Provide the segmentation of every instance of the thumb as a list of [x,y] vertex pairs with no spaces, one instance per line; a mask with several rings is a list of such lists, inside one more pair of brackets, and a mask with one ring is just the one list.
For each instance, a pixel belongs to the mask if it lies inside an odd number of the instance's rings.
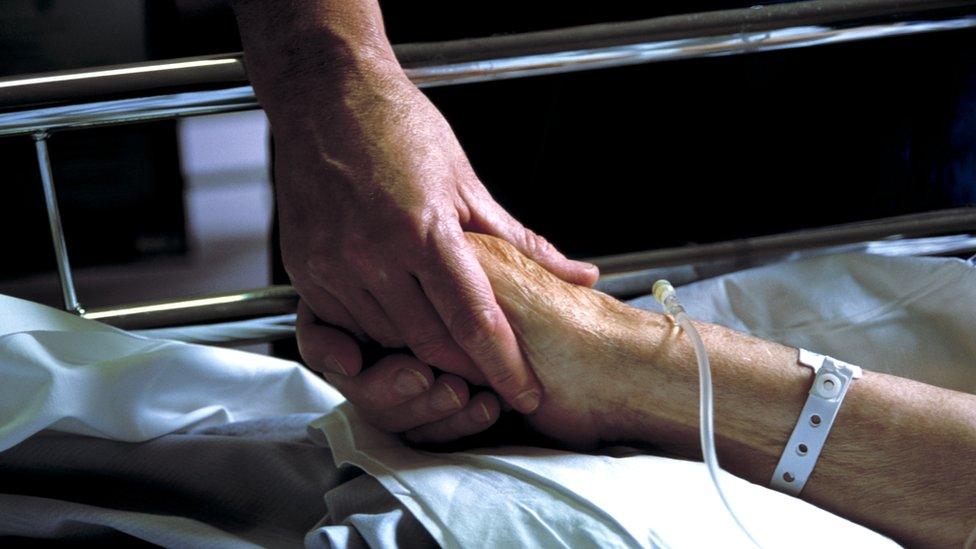
[[489,200],[482,212],[472,211],[470,229],[501,238],[516,247],[521,253],[534,261],[556,276],[567,282],[590,287],[596,282],[599,276],[599,269],[593,264],[569,259],[544,238],[525,227],[493,200]]

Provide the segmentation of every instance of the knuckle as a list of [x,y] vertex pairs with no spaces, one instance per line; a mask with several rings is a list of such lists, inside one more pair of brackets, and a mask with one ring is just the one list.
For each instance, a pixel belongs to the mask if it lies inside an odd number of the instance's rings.
[[364,281],[367,288],[378,288],[383,289],[387,288],[390,281],[390,275],[387,269],[380,265],[374,265],[371,269],[365,270],[362,274],[361,279]]
[[438,335],[416,337],[412,339],[409,344],[410,348],[418,359],[428,364],[440,364],[450,359],[452,355],[452,343],[444,336],[437,334]]
[[301,280],[308,279],[318,282],[328,280],[334,275],[335,260],[323,254],[312,254],[305,259],[304,263],[300,269],[291,268],[285,267],[289,275],[293,280]]
[[402,347],[404,343],[399,333],[380,313],[376,313],[375,316],[371,315],[369,320],[372,328],[374,339],[386,347]]
[[422,235],[425,243],[432,251],[439,249],[443,243],[458,243],[463,237],[459,217],[456,211],[448,212],[441,211],[440,209],[433,209],[424,213],[424,226]]
[[348,399],[368,413],[376,413],[381,412],[391,407],[392,395],[388,393],[388,388],[384,386],[369,386],[355,385],[342,392]]
[[368,243],[357,237],[345,243],[340,249],[336,257],[331,263],[337,267],[341,266],[346,269],[350,269],[354,272],[359,273],[367,273],[371,272],[372,266],[376,263],[368,252]]
[[415,239],[419,237],[428,223],[428,216],[422,209],[412,208],[398,209],[391,213],[387,219],[388,227],[394,229],[393,234],[400,238],[409,239]]
[[499,309],[486,306],[481,306],[458,314],[451,321],[451,332],[461,345],[472,353],[481,355],[490,351],[493,347],[496,335],[504,321],[502,314]]
[[525,229],[525,247],[531,256],[539,256],[547,254],[551,251],[552,247],[551,243],[547,239],[528,229]]

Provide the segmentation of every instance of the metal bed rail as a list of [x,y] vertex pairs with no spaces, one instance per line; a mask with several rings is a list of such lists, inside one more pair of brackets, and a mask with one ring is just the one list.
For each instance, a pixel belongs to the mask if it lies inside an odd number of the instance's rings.
[[[400,45],[394,48],[410,79],[420,87],[433,87],[617,67],[664,61],[761,52],[976,27],[976,0],[812,0],[803,2],[663,17],[638,21],[434,43]],[[259,108],[252,88],[248,86],[242,54],[222,55],[0,79],[0,112],[0,128],[0,137],[237,111]]]
[[[640,292],[646,293],[655,278],[650,271],[681,265],[698,266],[732,258],[740,265],[749,265],[790,252],[897,238],[909,238],[934,235],[976,232],[976,208],[961,208],[894,217],[862,223],[855,223],[802,231],[632,254],[609,256],[589,260],[600,266],[602,276],[596,287],[617,297],[631,297]],[[291,286],[279,285],[244,291],[101,308],[82,313],[83,317],[97,320],[126,329],[140,329],[228,321],[246,318],[281,315],[295,311],[298,296]]]
[[[811,0],[799,2],[663,17],[639,21],[435,43],[398,45],[394,49],[412,81],[422,87],[453,85],[641,64],[653,62],[760,52],[976,27],[976,0]],[[75,290],[58,208],[47,143],[51,132],[245,110],[259,107],[252,88],[246,84],[246,71],[240,54],[225,55],[0,79],[0,136],[33,136],[66,310],[126,327],[153,327],[176,323],[200,322],[282,312],[294,306],[294,293],[286,286],[198,298],[84,311]],[[976,214],[971,210],[956,210],[858,225],[605,258],[595,260],[611,277],[629,271],[745,253],[760,254],[789,247],[804,248],[904,234],[921,235],[976,231]]]

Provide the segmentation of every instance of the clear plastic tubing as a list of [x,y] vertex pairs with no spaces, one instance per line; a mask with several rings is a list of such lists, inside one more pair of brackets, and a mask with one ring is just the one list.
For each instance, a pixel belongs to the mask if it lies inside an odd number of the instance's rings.
[[692,342],[698,365],[700,381],[700,436],[703,458],[717,492],[726,509],[739,528],[756,547],[761,546],[745,527],[732,508],[722,488],[720,480],[720,468],[715,447],[713,396],[713,388],[709,361],[706,349],[698,331],[678,300],[675,289],[668,280],[659,280],[653,284],[652,292],[655,298],[662,305],[666,312],[674,318],[676,323]]

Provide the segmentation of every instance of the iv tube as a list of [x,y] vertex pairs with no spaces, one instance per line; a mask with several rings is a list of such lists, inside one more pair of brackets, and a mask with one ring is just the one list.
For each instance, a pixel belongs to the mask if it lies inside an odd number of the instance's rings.
[[700,382],[700,435],[703,458],[718,495],[730,515],[741,530],[758,548],[759,544],[749,532],[733,510],[721,486],[719,473],[720,469],[715,448],[714,429],[713,390],[710,367],[706,349],[699,333],[677,298],[675,290],[668,280],[659,280],[653,284],[652,292],[655,298],[674,319],[680,328],[692,342],[698,365]]

